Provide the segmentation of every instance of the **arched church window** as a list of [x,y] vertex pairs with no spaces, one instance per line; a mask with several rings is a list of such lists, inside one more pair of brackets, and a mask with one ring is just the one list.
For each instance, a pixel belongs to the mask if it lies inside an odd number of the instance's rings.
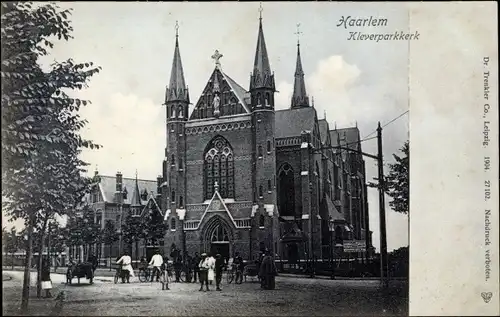
[[183,195],[179,196],[179,207],[181,208],[185,207],[184,206],[183,196],[181,196]]
[[295,192],[294,171],[290,164],[286,163],[279,169],[278,176],[278,186],[277,190],[278,196],[278,207],[281,215],[286,216],[295,216]]
[[262,104],[261,99],[261,94],[259,93],[258,92],[257,97],[256,104],[259,105],[261,105]]
[[214,193],[214,188],[216,181],[219,188],[219,193],[222,198],[234,198],[234,156],[232,148],[228,141],[221,136],[217,136],[208,144],[204,153],[204,185],[205,199],[211,199]]
[[268,181],[268,192],[271,192],[272,190],[272,183],[270,179]]
[[265,219],[264,215],[260,215],[259,218],[259,227],[264,227],[265,225]]
[[175,202],[175,190],[172,190],[171,193],[171,202]]
[[178,108],[178,116],[179,118],[183,118],[183,108],[184,107],[180,106]]
[[271,105],[270,104],[270,93],[266,93],[265,104],[267,106]]
[[179,158],[179,170],[183,170],[183,159],[181,158]]
[[175,156],[173,153],[171,156],[171,164],[172,166],[175,165]]
[[171,113],[170,117],[173,118],[175,117],[175,109],[173,105],[171,108]]
[[261,184],[259,187],[259,197],[262,198],[263,196],[263,187]]
[[229,237],[228,232],[226,227],[222,225],[218,225],[212,232],[210,239],[211,242],[229,242]]
[[258,157],[261,158],[263,157],[262,146],[259,145],[258,148]]
[[271,143],[268,139],[267,144],[267,152],[270,153],[271,151]]
[[176,222],[175,218],[171,218],[170,229],[172,230],[176,230]]

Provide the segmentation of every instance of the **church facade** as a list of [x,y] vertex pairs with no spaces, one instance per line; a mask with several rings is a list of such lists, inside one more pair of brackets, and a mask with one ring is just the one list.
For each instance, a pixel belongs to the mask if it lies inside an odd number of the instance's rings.
[[261,250],[269,249],[283,259],[325,258],[329,255],[332,236],[338,245],[345,239],[366,240],[371,247],[364,161],[359,153],[333,148],[338,145],[361,151],[359,131],[356,127],[332,130],[325,119],[320,120],[306,93],[299,44],[297,50],[294,93],[286,110],[275,110],[275,82],[268,56],[261,18],[259,25],[254,64],[247,89],[235,82],[222,68],[219,60],[222,56],[217,50],[213,56],[215,67],[191,113],[188,108],[191,102],[182,65],[178,35],[176,39],[170,80],[165,97],[167,136],[159,203],[169,228],[165,237],[165,245],[175,245],[191,254],[195,252],[216,252],[232,257],[236,251],[248,259],[256,257]]
[[196,252],[217,252],[228,258],[238,252],[246,259],[256,258],[261,250],[269,249],[282,260],[327,259],[339,251],[344,240],[364,240],[370,250],[372,245],[369,224],[365,163],[361,154],[360,132],[356,126],[340,129],[330,127],[326,119],[319,119],[314,105],[310,103],[306,90],[299,45],[298,43],[293,95],[285,110],[276,110],[275,97],[275,82],[268,56],[261,19],[259,23],[255,58],[247,89],[235,82],[222,68],[220,62],[221,55],[217,50],[213,56],[215,66],[193,110],[189,112],[191,102],[182,63],[178,36],[176,35],[170,82],[166,89],[165,100],[167,137],[162,172],[154,181],[125,178],[118,172],[115,177],[95,175],[95,185],[89,200],[103,229],[105,221],[110,220],[120,229],[129,213],[138,218],[153,214],[152,219],[164,219],[166,230],[164,238],[151,241],[141,241],[138,250],[124,244],[123,238],[112,248],[101,247],[103,257],[116,256],[127,247],[135,258],[148,256],[157,248],[169,255],[173,246],[192,255]]

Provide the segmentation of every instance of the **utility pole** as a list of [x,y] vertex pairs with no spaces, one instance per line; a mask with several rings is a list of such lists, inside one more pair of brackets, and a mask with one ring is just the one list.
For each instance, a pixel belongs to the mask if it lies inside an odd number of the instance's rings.
[[379,211],[380,233],[380,254],[381,276],[381,280],[383,288],[388,288],[388,266],[387,243],[386,230],[385,207],[385,181],[383,167],[382,137],[382,129],[379,121],[378,123],[377,133],[378,149],[378,168],[379,190]]

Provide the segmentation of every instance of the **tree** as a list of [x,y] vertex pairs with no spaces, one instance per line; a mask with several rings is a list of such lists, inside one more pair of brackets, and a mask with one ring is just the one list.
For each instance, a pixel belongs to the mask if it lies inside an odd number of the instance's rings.
[[[393,155],[395,163],[389,164],[389,173],[385,177],[385,185],[384,192],[391,197],[389,205],[394,211],[405,214],[409,214],[409,141],[406,141],[400,150],[405,155],[403,156]],[[375,183],[370,183],[369,186],[377,188],[380,186]],[[376,177],[375,180],[379,180]]]
[[22,302],[21,306],[24,311],[28,308],[29,292],[29,284],[33,236],[36,227],[42,222],[41,241],[45,232],[44,224],[55,214],[62,214],[73,208],[80,199],[87,185],[82,173],[86,164],[78,159],[82,147],[98,148],[99,146],[81,138],[78,132],[88,123],[77,115],[81,105],[88,105],[88,101],[70,97],[68,93],[73,90],[85,88],[90,78],[101,70],[90,63],[76,63],[71,59],[51,64],[48,71],[44,71],[38,62],[39,57],[48,55],[53,45],[54,38],[67,40],[71,39],[70,10],[61,10],[53,3],[34,6],[31,2],[2,2],[1,23],[2,54],[1,59],[2,95],[2,192],[4,207],[12,219],[24,218],[27,236],[26,262],[24,276]]
[[11,255],[11,259],[12,263],[11,264],[13,270],[14,268],[14,260],[15,256],[14,253],[18,250],[20,245],[19,244],[20,240],[15,227],[12,227],[10,231],[7,231],[5,227],[3,229],[2,227],[2,232],[3,244],[5,248],[5,252],[8,256],[9,252]]
[[389,173],[386,177],[386,192],[392,199],[389,204],[394,211],[408,215],[409,209],[409,143],[407,140],[400,150],[403,154],[403,156],[399,156],[395,154],[393,156],[396,162],[393,164],[389,164]]
[[144,223],[142,217],[133,215],[129,212],[125,220],[125,221],[122,225],[122,231],[123,239],[124,243],[128,245],[130,252],[133,244],[135,244],[136,261],[138,254],[138,244],[144,236]]
[[145,212],[142,218],[143,225],[145,245],[149,240],[152,245],[159,245],[159,240],[163,239],[165,235],[165,231],[167,230],[167,225],[163,219],[156,205],[152,204],[148,207],[148,212]]
[[[114,222],[110,220],[106,220],[104,227],[101,234],[103,243],[107,246],[108,246],[110,259],[112,255],[111,256],[112,247],[115,242],[119,240],[119,235],[116,229]],[[111,265],[110,268],[111,270]]]

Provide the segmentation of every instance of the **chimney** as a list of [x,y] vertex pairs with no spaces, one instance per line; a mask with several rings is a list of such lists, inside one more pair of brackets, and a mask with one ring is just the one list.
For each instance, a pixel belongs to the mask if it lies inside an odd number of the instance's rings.
[[163,177],[160,175],[158,175],[157,178],[157,195],[161,195],[161,186],[163,182]]
[[116,175],[116,192],[117,192],[121,193],[122,191],[122,176],[121,172],[117,172]]

